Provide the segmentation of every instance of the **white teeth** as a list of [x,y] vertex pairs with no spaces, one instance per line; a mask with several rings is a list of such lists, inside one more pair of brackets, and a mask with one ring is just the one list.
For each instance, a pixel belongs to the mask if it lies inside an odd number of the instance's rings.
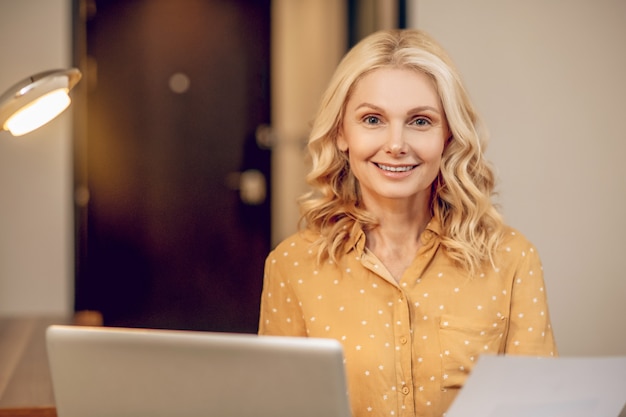
[[377,164],[378,167],[383,170],[391,172],[406,172],[413,169],[415,167],[413,166],[409,166],[395,167],[383,165],[381,164]]

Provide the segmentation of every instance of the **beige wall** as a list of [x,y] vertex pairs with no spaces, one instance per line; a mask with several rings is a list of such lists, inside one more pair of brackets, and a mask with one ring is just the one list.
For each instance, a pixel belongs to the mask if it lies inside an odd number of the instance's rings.
[[336,66],[346,50],[347,38],[345,31],[346,14],[345,5],[335,0],[272,0],[272,123],[275,136],[275,144],[273,148],[273,189],[272,239],[275,244],[296,230],[300,214],[295,200],[306,191],[305,176],[308,169],[304,161],[304,145],[322,93]]
[[[71,311],[73,275],[72,247],[71,160],[71,112],[66,112],[50,124],[37,131],[16,139],[7,132],[0,131],[0,314],[39,313],[65,313]],[[71,0],[0,0],[0,55],[2,62],[0,70],[0,92],[27,77],[41,71],[69,66],[71,62]]]
[[556,337],[563,355],[626,354],[626,332],[623,320],[626,302],[626,273],[624,268],[626,223],[626,130],[623,126],[626,109],[626,2],[619,0],[418,0],[411,3],[411,25],[429,31],[447,48],[457,63],[476,104],[486,120],[492,136],[488,154],[497,168],[500,180],[500,200],[508,222],[518,228],[534,242],[541,253]]

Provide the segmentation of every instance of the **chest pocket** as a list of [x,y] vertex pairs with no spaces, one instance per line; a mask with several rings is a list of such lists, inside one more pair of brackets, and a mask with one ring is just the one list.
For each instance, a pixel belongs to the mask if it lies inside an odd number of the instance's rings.
[[482,354],[497,354],[502,352],[508,320],[504,316],[495,321],[477,320],[472,318],[444,315],[440,319],[439,333],[442,367],[442,388],[461,388],[478,357]]

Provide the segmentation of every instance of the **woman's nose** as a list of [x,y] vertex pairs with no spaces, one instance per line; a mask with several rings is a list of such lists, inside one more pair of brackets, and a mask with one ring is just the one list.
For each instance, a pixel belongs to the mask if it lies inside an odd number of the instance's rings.
[[406,153],[407,148],[407,144],[404,137],[404,132],[402,126],[391,126],[388,130],[388,135],[385,147],[385,151],[394,155]]

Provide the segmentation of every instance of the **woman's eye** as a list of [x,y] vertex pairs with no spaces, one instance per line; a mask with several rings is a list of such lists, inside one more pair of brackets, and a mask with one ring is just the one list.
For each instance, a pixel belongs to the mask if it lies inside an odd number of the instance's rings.
[[430,120],[428,118],[422,117],[418,117],[413,120],[412,123],[413,124],[417,126],[427,126],[432,124]]
[[371,116],[368,116],[364,117],[363,121],[367,124],[375,125],[380,123],[380,119],[378,117],[369,115]]

